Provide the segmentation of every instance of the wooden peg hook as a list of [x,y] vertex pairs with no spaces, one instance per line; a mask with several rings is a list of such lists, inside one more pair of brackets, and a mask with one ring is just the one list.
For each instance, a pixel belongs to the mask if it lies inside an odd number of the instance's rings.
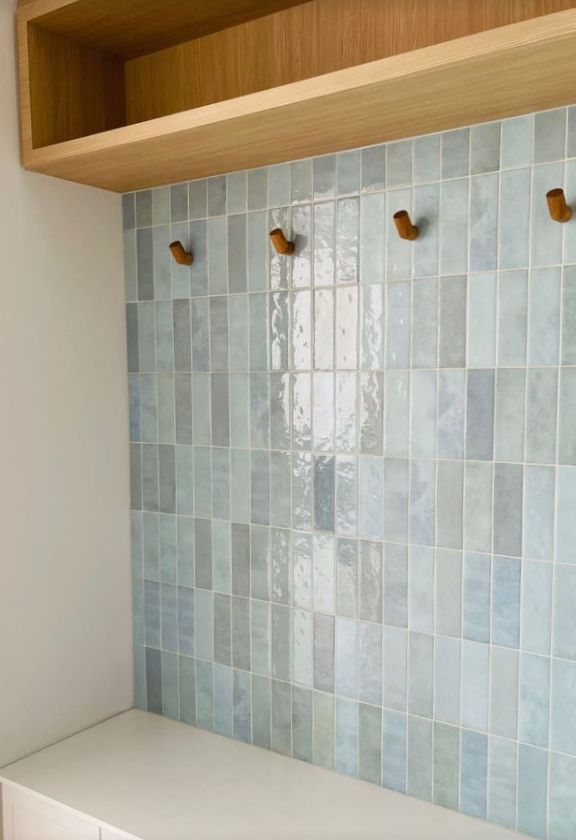
[[402,239],[409,240],[413,240],[417,239],[419,235],[419,231],[418,227],[412,224],[408,211],[402,210],[395,213],[393,217],[399,235]]
[[555,221],[562,223],[568,222],[572,216],[572,210],[566,201],[564,192],[562,188],[556,188],[548,192],[546,196],[549,211],[551,218]]
[[181,265],[190,266],[193,264],[194,258],[192,252],[187,252],[180,241],[174,241],[169,246],[172,254],[176,262]]
[[269,237],[276,251],[282,255],[290,255],[294,253],[295,247],[295,243],[287,240],[283,232],[279,227],[270,232]]

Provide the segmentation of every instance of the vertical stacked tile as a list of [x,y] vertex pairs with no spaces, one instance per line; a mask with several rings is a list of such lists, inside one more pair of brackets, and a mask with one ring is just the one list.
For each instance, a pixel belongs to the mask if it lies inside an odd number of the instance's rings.
[[[545,192],[563,185],[571,201],[576,183],[576,108],[570,108],[127,195],[124,204],[130,426],[136,699],[139,706],[550,840],[572,840],[576,835],[576,548],[576,221],[560,226],[547,217]],[[413,244],[397,239],[391,216],[398,209],[409,210],[422,232]],[[294,257],[280,257],[269,247],[268,230],[279,225],[296,244]],[[173,264],[167,245],[176,238],[195,252],[191,268]]]

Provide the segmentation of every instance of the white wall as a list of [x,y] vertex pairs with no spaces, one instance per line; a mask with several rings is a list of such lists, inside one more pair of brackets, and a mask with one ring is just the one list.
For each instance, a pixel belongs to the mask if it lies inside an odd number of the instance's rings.
[[120,197],[22,171],[19,161],[14,43],[13,0],[0,1],[0,766],[132,706],[131,599],[130,593],[128,439]]

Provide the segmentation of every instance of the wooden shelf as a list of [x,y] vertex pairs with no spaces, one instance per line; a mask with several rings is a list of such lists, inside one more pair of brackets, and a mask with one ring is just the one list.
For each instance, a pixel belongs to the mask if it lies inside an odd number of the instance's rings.
[[[289,160],[569,104],[576,100],[576,7],[564,0],[520,4],[510,0],[493,5],[499,13],[488,20],[471,15],[474,0],[459,0],[462,13],[446,19],[446,3],[436,0],[314,0],[304,3],[219,0],[210,4],[180,0],[21,0],[19,13],[23,159],[27,169],[120,192]],[[91,27],[88,12],[110,5],[116,9],[115,26],[121,10],[131,10],[132,22],[121,38],[106,16]],[[201,33],[195,40],[180,42],[165,24],[171,6],[186,38]],[[218,21],[190,17],[183,23],[184,6],[195,14],[208,6],[218,8]],[[413,3],[429,11],[424,25],[408,28]],[[354,42],[344,47],[352,15]],[[501,25],[526,13],[541,16]],[[140,13],[150,21],[139,29],[134,23]],[[389,15],[398,26],[385,28],[383,15]],[[161,7],[160,31],[152,22]],[[224,68],[221,77],[213,72],[217,62]],[[541,14],[552,7],[565,9],[551,14]],[[472,28],[476,34],[456,37]]]

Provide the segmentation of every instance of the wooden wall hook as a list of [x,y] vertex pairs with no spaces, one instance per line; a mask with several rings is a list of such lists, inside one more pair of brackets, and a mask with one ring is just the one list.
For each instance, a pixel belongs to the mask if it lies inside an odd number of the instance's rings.
[[408,211],[402,210],[395,213],[393,217],[399,235],[402,239],[411,240],[417,239],[419,235],[419,231],[418,227],[412,224]]
[[294,253],[295,247],[295,243],[287,240],[283,232],[279,227],[270,232],[269,236],[274,247],[277,252],[282,255],[290,255]]
[[562,223],[568,222],[572,216],[572,210],[566,201],[564,192],[562,188],[557,188],[549,191],[546,195],[547,202],[550,215],[553,220]]
[[181,265],[192,266],[194,259],[192,252],[187,252],[180,241],[175,241],[170,244],[170,250],[176,262]]

